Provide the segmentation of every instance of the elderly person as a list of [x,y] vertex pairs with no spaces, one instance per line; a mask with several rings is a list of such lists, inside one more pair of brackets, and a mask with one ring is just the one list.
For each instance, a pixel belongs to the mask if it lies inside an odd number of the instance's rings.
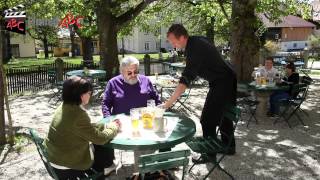
[[278,74],[278,70],[273,67],[274,62],[272,57],[267,57],[265,60],[265,66],[263,66],[259,67],[258,72],[260,72],[260,75],[267,78],[275,78],[276,74]]
[[62,98],[63,102],[56,110],[52,121],[49,130],[47,137],[44,142],[44,145],[48,153],[48,158],[59,179],[74,179],[86,177],[86,174],[90,174],[90,167],[100,172],[104,171],[110,173],[109,167],[113,164],[113,159],[110,159],[105,150],[101,145],[108,143],[117,133],[120,126],[120,121],[114,121],[106,125],[100,124],[91,124],[89,116],[83,106],[88,104],[92,91],[92,85],[88,80],[73,76],[63,82]]
[[121,62],[120,66],[120,70],[121,74],[111,79],[108,83],[105,90],[102,103],[102,108],[103,116],[106,117],[112,115],[123,113],[129,114],[131,108],[146,107],[147,105],[147,100],[155,100],[155,104],[158,105],[161,103],[160,98],[150,79],[143,75],[139,74],[139,62],[136,58],[131,56],[126,56]]

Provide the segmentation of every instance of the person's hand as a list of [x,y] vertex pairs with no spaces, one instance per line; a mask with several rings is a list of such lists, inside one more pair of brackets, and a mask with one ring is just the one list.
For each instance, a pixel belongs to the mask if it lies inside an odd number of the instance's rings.
[[106,123],[106,128],[109,128],[111,126],[115,126],[113,125],[117,126],[117,127],[120,132],[121,127],[121,123],[119,119],[117,119],[113,120],[113,121],[108,123],[107,125]]
[[156,106],[159,108],[167,109],[165,107],[165,103],[163,103]]
[[119,119],[115,119],[114,121],[113,119],[113,124],[114,122],[117,126],[119,131],[121,130],[121,123]]
[[158,107],[162,108],[167,109],[171,107],[171,103],[170,105],[168,101],[166,101],[166,102],[161,104],[156,107]]

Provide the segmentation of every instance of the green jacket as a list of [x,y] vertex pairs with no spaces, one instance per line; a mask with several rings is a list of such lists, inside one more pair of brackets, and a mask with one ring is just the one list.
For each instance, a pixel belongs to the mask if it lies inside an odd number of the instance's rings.
[[90,123],[90,119],[87,113],[80,106],[76,105],[62,104],[57,109],[52,120],[47,137],[44,142],[44,145],[48,153],[48,157],[49,161],[55,164],[78,170],[85,170],[90,168],[93,162],[93,159],[91,159],[89,148],[89,142],[92,142],[94,144],[101,145],[105,144],[111,140],[117,134],[118,128],[116,125],[112,125],[112,126],[105,129],[103,125],[95,125]]

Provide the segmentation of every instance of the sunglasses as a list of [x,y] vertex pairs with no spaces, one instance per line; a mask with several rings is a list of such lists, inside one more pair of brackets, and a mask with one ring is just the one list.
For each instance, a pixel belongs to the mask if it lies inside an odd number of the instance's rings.
[[133,74],[137,75],[138,73],[139,75],[139,71],[132,71],[134,72],[129,71],[128,70],[127,75],[130,76]]

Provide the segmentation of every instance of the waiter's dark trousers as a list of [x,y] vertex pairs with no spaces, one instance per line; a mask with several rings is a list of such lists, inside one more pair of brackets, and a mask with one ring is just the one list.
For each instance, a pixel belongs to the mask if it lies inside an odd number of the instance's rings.
[[216,137],[216,128],[220,125],[220,121],[222,120],[220,128],[221,132],[225,133],[227,135],[221,134],[221,139],[226,145],[231,137],[231,147],[235,147],[235,143],[233,129],[233,121],[226,118],[222,119],[223,113],[224,108],[228,105],[236,105],[236,93],[237,83],[236,78],[231,78],[229,79],[220,80],[213,82],[215,83],[210,83],[210,87],[204,106],[201,117],[201,122],[203,133],[203,137],[211,136],[212,137]]

